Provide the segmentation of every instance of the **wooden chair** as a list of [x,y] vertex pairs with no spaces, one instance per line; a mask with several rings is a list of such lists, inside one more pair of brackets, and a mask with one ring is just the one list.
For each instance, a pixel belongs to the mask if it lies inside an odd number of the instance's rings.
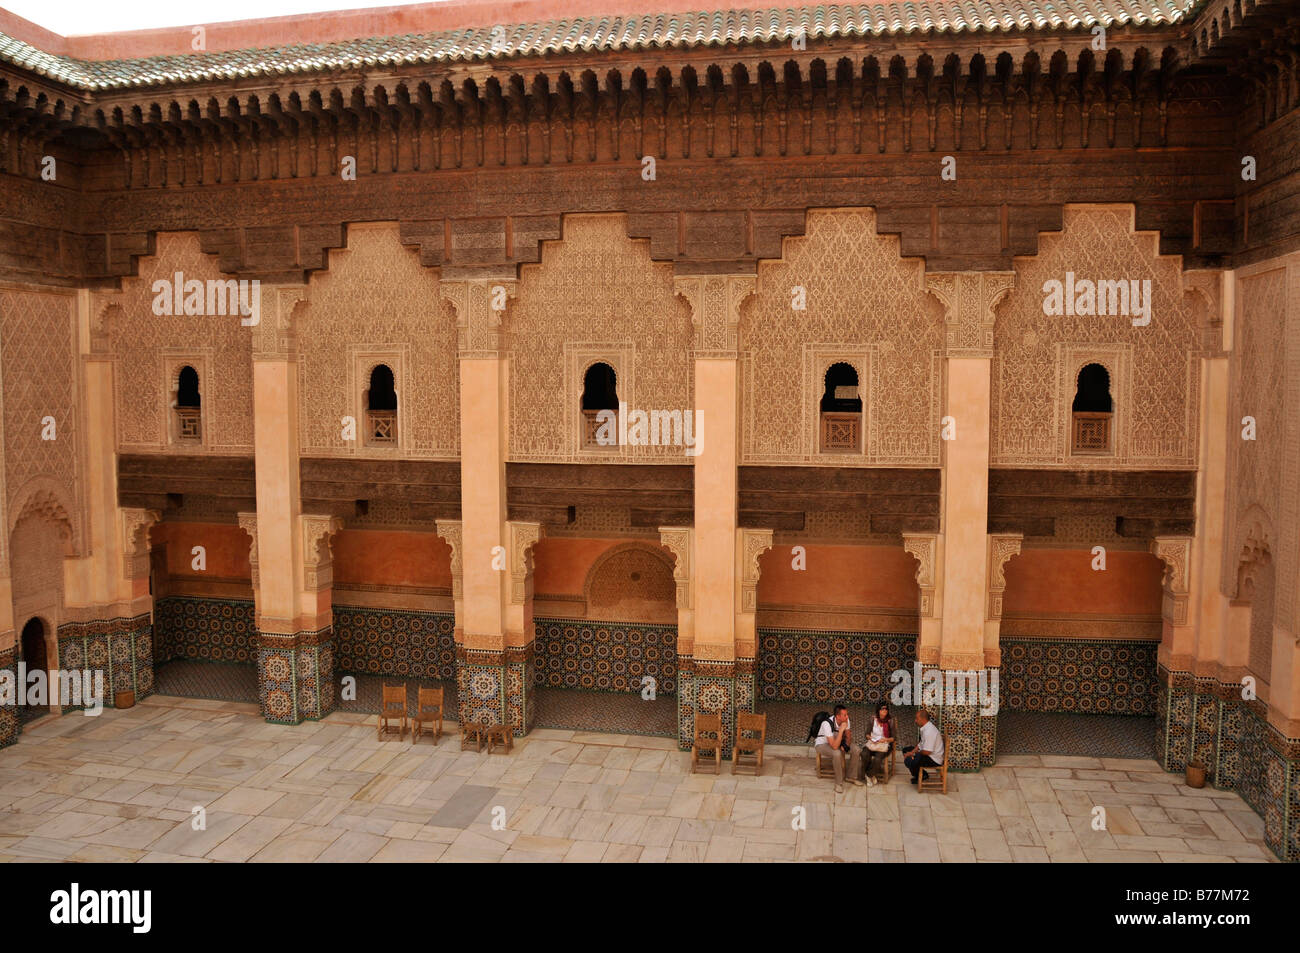
[[494,745],[500,746],[507,752],[513,749],[513,733],[511,725],[486,725],[484,732],[488,754],[492,753]]
[[[755,776],[760,775],[763,763],[766,728],[766,715],[738,711],[735,743],[733,748],[732,771],[733,776],[739,770],[752,771]],[[746,736],[746,732],[750,732],[752,736]]]
[[721,757],[723,741],[722,722],[721,713],[706,713],[699,712],[695,713],[694,740],[691,750],[691,767],[693,773],[697,771],[701,762],[701,751],[713,751],[714,774],[720,774]]
[[[944,760],[939,766],[922,769],[918,775],[917,791],[928,791],[939,790],[942,794],[947,794],[948,768],[950,752],[945,734],[941,734],[944,752]],[[931,775],[929,779],[925,777],[927,770]]]
[[[815,756],[815,771],[818,778],[835,780],[834,763],[829,745],[820,745],[814,744]],[[846,758],[845,771],[848,767]]]
[[443,719],[444,689],[440,688],[419,688],[417,695],[417,708],[412,720],[412,743],[417,742],[424,731],[434,732],[435,746],[439,741],[443,728]]
[[398,722],[399,741],[403,738],[407,729],[408,718],[407,705],[407,686],[404,682],[401,686],[382,685],[382,693],[381,708],[379,715],[377,737],[382,741],[385,731],[391,730],[390,722]]
[[[888,783],[896,769],[897,765],[898,744],[896,738],[885,739],[889,742],[889,750],[882,764],[878,777],[882,783]],[[872,753],[864,746],[862,753],[864,762],[868,762]]]
[[487,724],[482,722],[466,720],[460,724],[461,738],[461,750],[466,750],[472,746],[479,752],[483,750],[488,728]]

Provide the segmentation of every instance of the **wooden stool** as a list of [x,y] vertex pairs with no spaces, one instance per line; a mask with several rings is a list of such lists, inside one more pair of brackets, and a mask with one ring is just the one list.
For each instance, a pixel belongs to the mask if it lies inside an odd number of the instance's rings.
[[487,727],[484,723],[475,721],[466,721],[460,724],[461,736],[461,750],[466,750],[472,746],[479,752],[483,750]]
[[484,732],[486,737],[487,753],[492,754],[494,744],[503,747],[507,752],[513,749],[513,733],[511,725],[485,725]]

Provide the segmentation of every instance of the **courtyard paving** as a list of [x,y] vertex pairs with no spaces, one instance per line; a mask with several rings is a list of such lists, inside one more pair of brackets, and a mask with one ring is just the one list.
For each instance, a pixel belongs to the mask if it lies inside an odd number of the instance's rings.
[[[671,739],[542,729],[518,740],[511,754],[462,753],[455,733],[439,741],[376,740],[373,717],[343,712],[295,727],[266,725],[254,705],[156,696],[129,710],[45,718],[28,726],[17,744],[0,751],[0,861],[442,861],[495,862],[824,861],[1235,862],[1275,860],[1263,842],[1263,822],[1235,793],[1191,788],[1150,760],[1010,755],[978,774],[950,774],[949,794],[917,794],[902,769],[887,786],[846,788],[842,795],[814,775],[807,747],[769,747],[763,776],[749,776],[689,774],[689,758]],[[1106,830],[1092,829],[1096,806],[1105,808]],[[194,810],[206,812],[206,830],[193,830]],[[807,829],[793,828],[799,814]]]

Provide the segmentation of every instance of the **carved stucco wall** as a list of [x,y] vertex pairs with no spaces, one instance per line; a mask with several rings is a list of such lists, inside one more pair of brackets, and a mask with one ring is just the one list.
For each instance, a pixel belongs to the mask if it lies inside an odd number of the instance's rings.
[[[1260,617],[1272,606],[1271,623],[1294,633],[1295,582],[1300,571],[1300,425],[1300,317],[1300,256],[1292,256],[1288,263],[1241,278],[1238,285],[1239,306],[1234,331],[1234,347],[1230,368],[1230,411],[1228,417],[1228,548],[1223,565],[1223,591],[1230,596],[1249,596],[1238,592],[1239,582],[1251,574],[1241,571],[1243,562],[1259,562],[1258,555],[1268,550],[1268,574],[1276,580],[1269,599],[1257,599],[1252,606],[1252,629],[1268,623]],[[1254,417],[1256,440],[1242,440],[1243,417]]]
[[[60,622],[59,614],[62,604],[63,580],[63,559],[67,551],[68,525],[44,515],[35,513],[20,518],[12,534],[12,549],[15,554],[12,596],[16,631],[20,631],[29,618],[38,615],[46,621],[46,633],[54,632]],[[55,664],[52,656],[49,664]]]
[[686,410],[692,408],[691,363],[692,330],[689,303],[674,294],[672,265],[652,262],[647,241],[628,239],[623,215],[573,215],[565,218],[562,241],[544,243],[540,264],[522,267],[517,296],[508,309],[511,344],[509,458],[515,461],[554,462],[572,461],[688,463],[681,446],[634,446],[612,453],[579,450],[580,405],[585,371],[596,360],[612,364],[616,372],[618,396],[631,410]]
[[[148,452],[251,454],[253,450],[252,369],[252,328],[243,326],[239,315],[171,316],[153,314],[155,280],[173,282],[178,271],[185,281],[232,280],[219,269],[217,256],[202,254],[196,233],[159,233],[154,256],[139,259],[138,278],[124,278],[119,294],[96,294],[91,301],[95,331],[106,336],[108,348],[115,358],[115,393],[119,452],[128,453]],[[197,363],[203,412],[203,444],[174,445],[170,437],[173,390],[181,365]]]
[[[1134,231],[1132,206],[1066,207],[1061,232],[1040,234],[1038,255],[1015,261],[1016,283],[997,309],[991,402],[991,464],[995,466],[1078,466],[1093,469],[1138,468],[1192,468],[1196,467],[1197,429],[1200,296],[1185,294],[1180,259],[1158,255],[1158,234]],[[1065,281],[1067,272],[1087,280],[1151,279],[1151,324],[1135,328],[1130,316],[1044,315],[1045,281]],[[1087,363],[1100,363],[1110,372],[1115,415],[1114,455],[1072,458],[1069,452],[1071,409],[1078,371]]]
[[[45,293],[0,289],[0,378],[3,382],[3,421],[5,538],[24,517],[35,516],[61,524],[71,547],[81,546],[84,513],[79,467],[82,430],[78,403],[80,362],[77,355],[74,296],[66,293]],[[11,560],[15,579],[23,572],[24,553]],[[53,439],[43,439],[45,417],[54,418]]]
[[398,396],[400,453],[403,457],[455,458],[459,449],[459,382],[455,309],[439,295],[439,271],[422,267],[416,251],[400,245],[396,224],[350,225],[345,248],[329,252],[329,270],[311,275],[307,306],[299,311],[298,342],[301,365],[302,411],[300,429],[303,455],[330,456],[376,453],[360,439],[345,443],[341,438],[341,418],[350,415],[358,420],[358,438],[363,427],[361,393],[369,387],[369,371],[381,361],[392,366]]
[[[944,329],[942,304],[924,290],[922,259],[901,259],[898,237],[877,234],[875,212],[870,209],[810,211],[804,236],[785,240],[781,260],[760,262],[756,290],[741,306],[740,345],[743,363],[743,463],[806,464],[837,466],[939,466]],[[856,366],[864,403],[866,446],[864,455],[817,453],[820,402],[827,368],[840,360]],[[792,287],[806,289],[807,310],[792,309]]]

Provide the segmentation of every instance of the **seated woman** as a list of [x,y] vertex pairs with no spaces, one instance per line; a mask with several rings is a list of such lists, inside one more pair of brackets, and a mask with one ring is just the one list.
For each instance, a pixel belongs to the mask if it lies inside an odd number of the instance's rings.
[[890,756],[890,747],[896,740],[888,704],[882,701],[876,707],[864,753],[868,759],[866,767],[866,777],[868,785],[873,785],[877,782],[875,776],[883,770],[885,759]]

